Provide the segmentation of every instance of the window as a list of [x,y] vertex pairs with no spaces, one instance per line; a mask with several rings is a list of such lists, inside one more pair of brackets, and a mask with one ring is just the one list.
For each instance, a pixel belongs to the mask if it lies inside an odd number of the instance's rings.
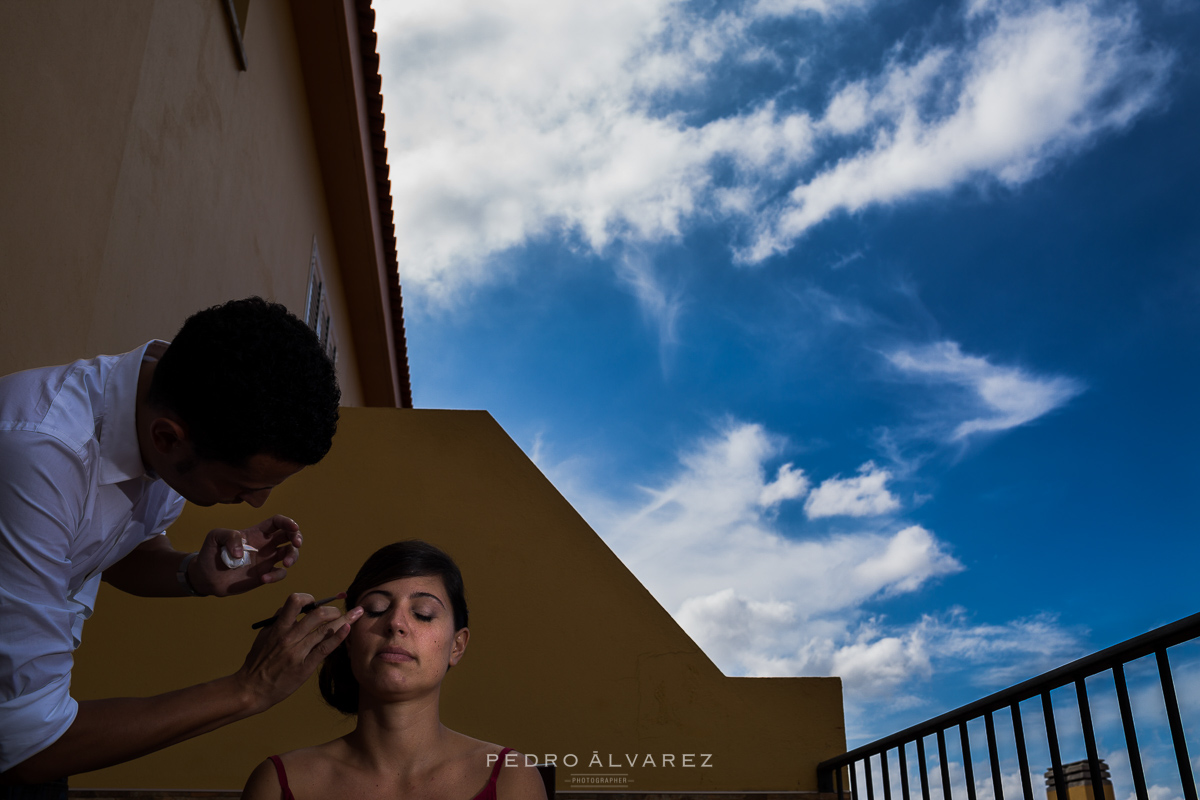
[[331,310],[326,290],[316,238],[314,236],[312,245],[308,286],[304,316],[305,321],[316,333],[326,353],[335,365],[337,361],[337,345],[331,322]]

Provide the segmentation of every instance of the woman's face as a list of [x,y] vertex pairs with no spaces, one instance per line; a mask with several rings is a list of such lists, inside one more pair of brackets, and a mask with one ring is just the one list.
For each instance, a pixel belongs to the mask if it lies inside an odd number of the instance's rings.
[[361,697],[371,696],[381,699],[400,699],[434,689],[439,685],[448,667],[457,663],[465,650],[469,634],[468,629],[455,630],[451,604],[441,577],[434,575],[403,578],[382,584],[363,593],[357,600],[365,614],[353,627],[346,641],[352,670],[359,684]]

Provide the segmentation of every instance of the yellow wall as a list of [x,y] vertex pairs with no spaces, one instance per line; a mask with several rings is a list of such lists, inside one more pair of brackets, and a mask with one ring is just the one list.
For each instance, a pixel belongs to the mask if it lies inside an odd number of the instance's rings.
[[151,338],[170,338],[190,312],[229,299],[258,293],[303,314],[313,236],[321,250],[339,344],[339,372],[345,405],[361,405],[360,383],[290,10],[285,0],[255,0],[250,6],[244,34],[249,70],[240,73],[221,0],[123,0],[113,3],[40,0],[0,4],[0,239],[4,289],[0,294],[0,374],[105,353],[124,352]]
[[[178,548],[195,548],[211,526],[247,526],[275,512],[293,515],[306,535],[303,557],[285,583],[236,598],[151,600],[128,597],[104,586],[78,655],[73,689],[77,698],[150,694],[234,672],[252,641],[249,622],[272,614],[290,590],[326,596],[346,587],[366,555],[387,542],[422,537],[449,550],[463,569],[471,612],[472,639],[465,659],[450,673],[443,689],[443,721],[457,730],[534,754],[559,756],[559,789],[597,789],[572,783],[571,773],[626,773],[625,791],[816,790],[815,765],[845,750],[840,681],[835,678],[763,679],[725,678],[485,412],[346,409],[330,456],[277,488],[266,508],[189,508],[170,533]],[[137,761],[72,779],[74,787],[236,788],[264,756],[336,737],[348,729],[347,721],[320,702],[313,681],[268,713]],[[684,753],[711,754],[709,768],[682,766]],[[614,769],[607,764],[635,757],[639,767]],[[574,769],[561,766],[567,753],[581,760]],[[662,766],[662,753],[675,755],[675,767]],[[594,751],[606,766],[588,767]],[[654,754],[656,767],[644,766],[646,754]]]

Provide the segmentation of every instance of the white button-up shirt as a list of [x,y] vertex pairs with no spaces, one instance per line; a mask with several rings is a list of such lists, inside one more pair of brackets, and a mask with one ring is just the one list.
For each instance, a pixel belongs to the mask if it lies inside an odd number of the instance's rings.
[[74,721],[78,704],[69,694],[73,652],[80,644],[84,621],[92,612],[102,572],[147,539],[162,532],[181,512],[184,500],[163,482],[147,474],[140,455],[135,424],[137,383],[143,359],[157,359],[168,344],[155,340],[123,356],[102,356],[61,366],[24,371],[0,378],[0,772],[8,769],[55,742]]

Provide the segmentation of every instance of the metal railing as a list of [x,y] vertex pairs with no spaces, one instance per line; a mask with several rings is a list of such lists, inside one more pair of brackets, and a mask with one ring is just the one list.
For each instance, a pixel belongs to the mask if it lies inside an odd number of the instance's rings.
[[1149,800],[1124,669],[1126,663],[1154,654],[1185,800],[1198,799],[1167,651],[1169,647],[1200,637],[1200,614],[1196,614],[1081,659],[937,717],[818,764],[818,787],[821,792],[837,792],[838,800],[845,800],[844,771],[849,773],[851,800],[865,800],[859,786],[856,765],[863,761],[866,800],[876,800],[871,759],[878,759],[884,800],[893,800],[888,752],[896,751],[900,777],[901,800],[911,800],[906,745],[915,743],[922,800],[931,800],[925,744],[926,737],[935,737],[943,800],[953,800],[945,734],[957,727],[961,745],[967,800],[977,800],[967,723],[982,718],[985,725],[994,800],[1004,800],[994,714],[1007,708],[1010,712],[1024,800],[1035,800],[1019,703],[1040,696],[1057,800],[1068,800],[1068,784],[1064,777],[1050,691],[1074,683],[1090,774],[1090,782],[1095,800],[1111,796],[1105,793],[1085,679],[1106,671],[1112,671],[1137,800]]

